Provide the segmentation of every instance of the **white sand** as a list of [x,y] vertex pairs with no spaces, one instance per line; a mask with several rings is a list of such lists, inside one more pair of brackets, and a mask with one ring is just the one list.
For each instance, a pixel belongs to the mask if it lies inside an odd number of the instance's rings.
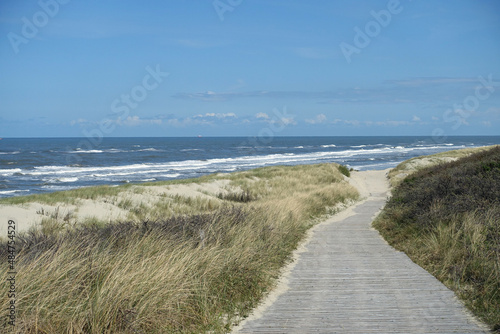
[[80,200],[78,205],[60,204],[56,206],[40,203],[30,203],[19,205],[0,205],[0,236],[7,236],[7,232],[8,221],[12,220],[16,222],[16,228],[17,232],[27,231],[32,227],[39,227],[43,218],[56,218],[58,221],[73,224],[94,218],[100,221],[115,222],[115,221],[126,220],[129,211],[118,206],[119,203],[126,200],[130,200],[134,205],[143,204],[148,206],[152,206],[157,202],[164,200],[167,197],[180,196],[187,197],[216,198],[217,194],[227,192],[230,181],[226,179],[220,179],[209,183],[195,184],[197,183],[162,186],[143,186],[137,185],[125,190],[117,196],[113,198],[107,197],[96,200]]
[[379,170],[357,171],[351,172],[351,177],[349,181],[351,185],[358,189],[362,198],[373,196],[377,196],[377,194],[386,193],[389,189],[389,183],[387,179],[387,175],[391,169]]
[[296,265],[301,253],[307,251],[307,246],[315,232],[322,224],[329,224],[338,222],[355,214],[354,208],[363,203],[370,197],[385,197],[389,190],[389,184],[387,176],[390,169],[384,170],[356,171],[351,172],[351,178],[345,178],[352,185],[357,188],[361,196],[361,201],[355,203],[349,207],[308,230],[306,237],[292,255],[292,261],[285,267],[284,267],[275,287],[262,302],[259,306],[252,311],[251,315],[234,327],[232,333],[238,333],[242,329],[246,322],[261,318],[266,310],[277,300],[277,298],[288,290],[288,279],[293,269]]
[[[101,221],[114,222],[127,219],[129,211],[117,205],[121,202],[129,200],[133,205],[143,204],[147,206],[152,206],[157,202],[163,200],[167,197],[179,196],[195,198],[216,198],[216,194],[228,192],[230,181],[222,178],[209,183],[195,184],[197,183],[157,186],[134,186],[125,190],[113,198],[107,197],[96,200],[80,200],[76,205],[66,204],[50,205],[42,203],[30,203],[18,205],[0,205],[0,236],[6,236],[8,220],[15,220],[17,232],[26,231],[33,227],[39,227],[43,218],[54,218],[58,221],[72,225],[93,218]],[[352,178],[345,178],[360,191],[362,197],[367,197],[372,192],[382,192],[386,185],[381,180],[380,176],[388,171],[374,171],[352,172]]]
[[405,162],[403,166],[404,168],[397,171],[392,177],[397,181],[398,181],[415,172],[424,168],[443,163],[455,161],[459,159],[458,157],[434,157],[430,156],[430,157],[426,156],[422,157],[411,159]]

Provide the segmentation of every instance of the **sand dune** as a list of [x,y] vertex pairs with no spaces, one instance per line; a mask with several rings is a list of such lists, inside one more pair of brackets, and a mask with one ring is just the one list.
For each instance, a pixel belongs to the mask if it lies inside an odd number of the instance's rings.
[[200,184],[196,183],[171,185],[143,186],[139,185],[124,189],[116,198],[104,197],[94,200],[89,200],[83,199],[79,200],[78,204],[68,204],[62,203],[55,205],[51,205],[37,202],[15,205],[0,204],[0,215],[3,221],[0,225],[0,235],[6,235],[7,224],[8,220],[13,220],[16,222],[17,232],[26,231],[33,227],[39,227],[43,218],[53,218],[61,222],[73,224],[94,218],[100,221],[113,222],[127,219],[129,212],[126,208],[118,206],[121,201],[126,200],[133,204],[137,204],[141,203],[145,205],[151,206],[160,201],[164,201],[170,197],[178,196],[194,198],[210,198],[217,199],[216,194],[227,192],[229,188],[229,180],[225,179],[219,179],[212,182]]

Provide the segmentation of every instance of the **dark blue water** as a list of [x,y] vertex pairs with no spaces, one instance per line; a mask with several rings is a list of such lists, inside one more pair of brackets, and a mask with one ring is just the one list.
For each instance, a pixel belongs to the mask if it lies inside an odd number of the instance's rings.
[[0,139],[0,197],[15,196],[63,190],[85,186],[107,184],[119,184],[129,182],[140,182],[188,178],[216,172],[229,172],[272,165],[312,164],[326,162],[337,162],[359,170],[382,169],[396,166],[400,162],[415,156],[426,155],[454,149],[500,144],[500,136],[469,136],[465,137],[448,137],[445,142],[437,143],[430,137],[286,137],[264,138],[106,138],[102,140],[84,138]]

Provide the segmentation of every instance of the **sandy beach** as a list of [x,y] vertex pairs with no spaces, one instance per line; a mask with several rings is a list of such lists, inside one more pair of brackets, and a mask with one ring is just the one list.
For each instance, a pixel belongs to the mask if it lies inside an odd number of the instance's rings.
[[126,220],[130,218],[130,212],[125,207],[117,205],[126,201],[132,206],[140,204],[152,208],[157,202],[168,200],[177,196],[188,198],[209,198],[218,202],[217,195],[226,193],[231,189],[228,185],[230,181],[222,178],[212,182],[199,184],[195,183],[157,186],[148,186],[136,185],[123,190],[115,197],[105,197],[94,200],[79,199],[77,204],[71,204],[59,203],[55,205],[36,202],[21,204],[0,204],[0,216],[4,221],[0,226],[0,235],[6,235],[7,221],[12,220],[16,221],[17,232],[27,231],[31,228],[39,228],[44,218],[51,218],[63,223],[71,225],[91,219],[112,223]]

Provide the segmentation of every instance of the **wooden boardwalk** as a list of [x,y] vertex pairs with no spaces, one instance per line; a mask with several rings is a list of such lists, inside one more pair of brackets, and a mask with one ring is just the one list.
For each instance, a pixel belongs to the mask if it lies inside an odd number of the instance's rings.
[[385,193],[374,193],[365,201],[354,208],[354,214],[340,221],[330,220],[316,227],[305,251],[301,252],[292,270],[286,277],[287,285],[283,293],[274,297],[274,301],[263,311],[261,316],[251,316],[238,327],[234,329],[234,333],[488,333],[486,329],[468,313],[452,292],[431,275],[415,264],[403,253],[397,251],[390,247],[370,225],[374,216],[385,203]]

